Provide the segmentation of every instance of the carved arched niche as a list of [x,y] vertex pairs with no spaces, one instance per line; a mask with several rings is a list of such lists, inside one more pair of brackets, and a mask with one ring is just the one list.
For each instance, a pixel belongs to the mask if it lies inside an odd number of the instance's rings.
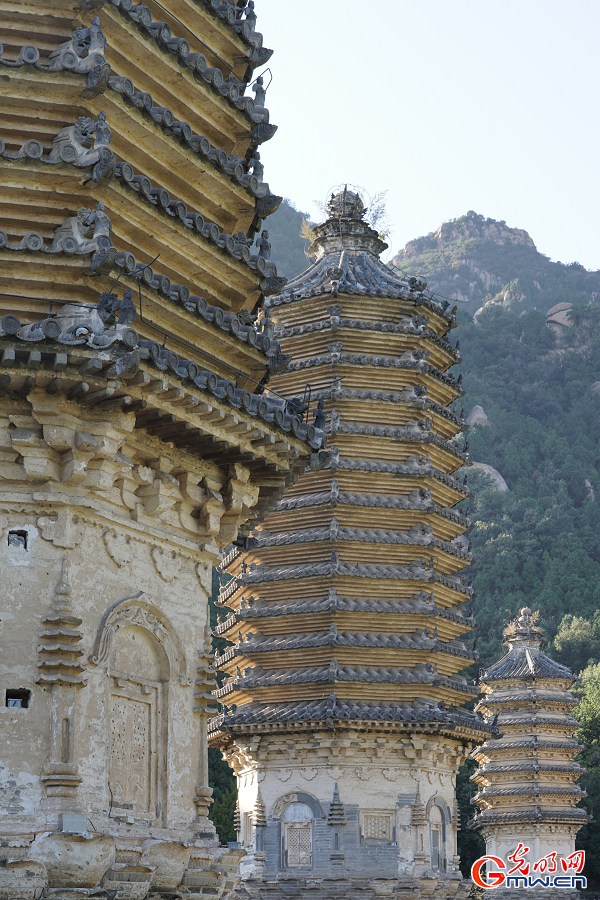
[[191,684],[188,678],[186,661],[184,649],[175,629],[168,617],[155,605],[145,598],[144,593],[140,593],[116,602],[105,613],[98,629],[93,651],[89,658],[89,663],[93,666],[99,666],[107,663],[110,657],[112,645],[116,635],[121,629],[134,626],[150,633],[161,646],[168,659],[170,674],[176,676],[181,687]]
[[314,824],[316,819],[324,818],[322,806],[314,796],[304,792],[291,792],[280,797],[273,806],[272,817],[279,820],[281,855],[281,867],[285,869],[312,868],[313,863]]
[[169,685],[176,677],[180,685],[188,685],[185,655],[181,642],[171,622],[163,612],[140,593],[114,603],[105,613],[97,633],[93,653],[88,660],[92,666],[104,666],[106,673],[108,750],[107,771],[111,802],[114,810],[159,824],[164,824],[166,809],[166,761],[168,753]]
[[280,797],[274,804],[270,815],[274,818],[280,818],[288,805],[294,803],[305,803],[312,811],[312,815],[314,819],[319,819],[325,817],[323,809],[319,801],[312,795],[305,792],[291,792]]

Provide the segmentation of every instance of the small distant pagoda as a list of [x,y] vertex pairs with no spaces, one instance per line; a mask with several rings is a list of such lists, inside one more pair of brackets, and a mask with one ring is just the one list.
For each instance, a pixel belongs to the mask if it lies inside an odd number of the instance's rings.
[[465,422],[450,405],[462,396],[461,383],[446,371],[461,358],[447,335],[456,324],[454,310],[425,294],[424,281],[402,278],[378,259],[386,245],[365,220],[365,207],[359,193],[345,188],[331,197],[327,222],[315,228],[315,263],[268,303],[281,349],[293,361],[268,383],[291,408],[305,412],[309,401],[316,426],[326,425],[332,463],[319,471],[307,471],[250,535],[242,552],[236,549],[223,559],[220,570],[233,577],[222,589],[219,602],[230,609],[216,633],[234,642],[214,663],[227,677],[216,695],[225,709],[209,726],[209,741],[221,749],[237,773],[239,789],[238,834],[248,854],[243,863],[247,891],[259,890],[264,875],[273,896],[291,878],[300,894],[316,879],[336,878],[341,897],[374,878],[390,879],[390,888],[411,890],[423,883],[440,898],[464,896],[456,851],[455,774],[471,747],[485,737],[487,727],[462,705],[477,693],[459,672],[477,659],[461,639],[474,628],[471,586],[461,571],[471,564],[467,515],[453,508],[470,493],[465,479],[454,474],[470,462],[459,436]]
[[[488,723],[496,725],[497,733],[471,753],[480,765],[472,777],[479,790],[473,800],[477,810],[469,825],[485,837],[487,853],[506,858],[520,842],[530,848],[529,861],[534,862],[555,851],[560,857],[567,857],[575,850],[575,835],[588,820],[585,810],[576,806],[586,793],[575,783],[584,771],[574,759],[583,748],[572,736],[579,723],[569,714],[577,702],[569,690],[575,679],[570,670],[543,654],[544,633],[531,609],[523,607],[516,621],[505,630],[506,655],[482,673],[480,683],[484,696],[476,709]],[[559,896],[569,896],[565,890],[557,890]]]

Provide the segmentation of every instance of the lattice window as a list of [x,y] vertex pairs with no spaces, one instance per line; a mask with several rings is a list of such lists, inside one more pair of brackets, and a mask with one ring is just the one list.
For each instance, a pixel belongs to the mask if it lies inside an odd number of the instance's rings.
[[111,748],[110,783],[115,805],[141,812],[149,812],[151,801],[152,716],[151,703],[120,695],[112,695],[110,732]]
[[302,826],[289,826],[286,831],[287,857],[287,863],[289,867],[306,866],[312,865],[312,825],[304,825]]
[[391,840],[391,817],[388,815],[381,815],[365,814],[362,818],[363,839],[386,840]]

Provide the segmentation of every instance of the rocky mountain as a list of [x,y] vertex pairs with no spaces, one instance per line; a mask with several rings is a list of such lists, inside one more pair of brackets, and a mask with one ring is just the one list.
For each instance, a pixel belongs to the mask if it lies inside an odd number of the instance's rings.
[[435,232],[411,241],[393,258],[393,265],[412,275],[422,275],[432,291],[453,300],[471,316],[483,307],[498,306],[519,313],[533,309],[546,313],[557,304],[567,301],[575,305],[600,304],[600,271],[590,272],[578,263],[565,264],[553,261],[538,251],[533,240],[526,231],[509,227],[506,223],[469,211],[466,215],[441,225]]

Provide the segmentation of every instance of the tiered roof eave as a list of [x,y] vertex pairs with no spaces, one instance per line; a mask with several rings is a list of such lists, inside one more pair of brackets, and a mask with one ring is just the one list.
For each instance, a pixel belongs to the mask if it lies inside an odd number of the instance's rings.
[[482,672],[480,680],[484,696],[475,709],[487,722],[495,725],[497,732],[472,751],[471,755],[480,765],[471,778],[479,787],[472,801],[476,810],[469,826],[486,833],[489,828],[520,823],[527,826],[560,826],[571,836],[589,819],[584,809],[574,807],[586,794],[575,782],[585,770],[573,761],[583,748],[573,736],[578,723],[570,713],[578,701],[568,692],[575,679],[571,671],[543,653],[544,633],[527,607],[505,632],[508,651],[505,656]]
[[[211,725],[211,740],[218,743],[231,726],[233,735],[253,723],[274,721],[279,714],[283,728],[291,722],[286,697],[311,708],[326,691],[349,707],[356,703],[376,709],[378,721],[386,721],[386,703],[411,703],[416,692],[440,713],[448,703],[460,705],[476,691],[459,672],[477,658],[460,639],[475,627],[471,616],[454,609],[473,597],[471,586],[459,572],[473,563],[464,534],[471,527],[467,516],[451,508],[470,494],[464,482],[452,474],[470,463],[468,452],[453,440],[463,429],[464,417],[446,407],[463,392],[460,383],[444,371],[461,357],[444,336],[454,322],[454,313],[422,294],[425,284],[405,281],[377,260],[381,242],[357,214],[317,229],[317,262],[267,302],[277,336],[292,361],[273,380],[281,393],[302,396],[303,380],[310,379],[315,395],[329,410],[327,433],[336,455],[329,466],[313,474],[305,472],[246,543],[244,551],[227,554],[220,568],[233,578],[221,588],[218,604],[230,611],[214,632],[235,642],[214,662],[229,678],[214,696],[229,709]],[[488,727],[469,713],[470,723],[482,737]],[[415,306],[422,305],[431,316],[415,315]],[[386,341],[387,357],[380,356],[382,339]],[[452,713],[446,724],[453,729]]]

